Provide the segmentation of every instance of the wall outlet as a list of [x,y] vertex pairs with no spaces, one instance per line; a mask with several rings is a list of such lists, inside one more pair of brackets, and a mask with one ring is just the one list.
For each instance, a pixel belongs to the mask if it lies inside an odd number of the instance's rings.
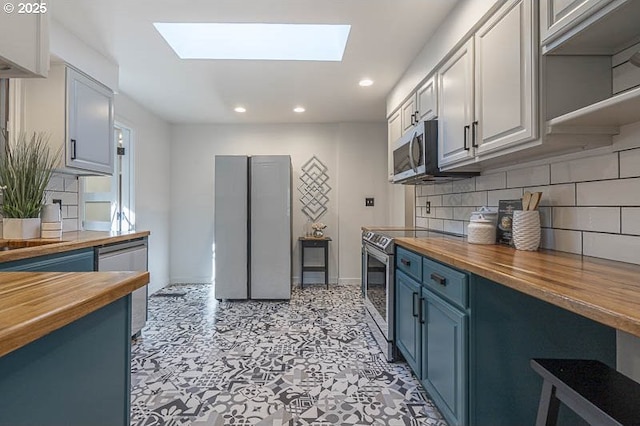
[[374,199],[372,196],[371,198],[367,197],[366,199],[365,197],[365,206],[369,207],[373,207],[374,205]]
[[62,200],[60,199],[52,199],[52,203],[57,204],[58,204],[60,209],[62,209]]

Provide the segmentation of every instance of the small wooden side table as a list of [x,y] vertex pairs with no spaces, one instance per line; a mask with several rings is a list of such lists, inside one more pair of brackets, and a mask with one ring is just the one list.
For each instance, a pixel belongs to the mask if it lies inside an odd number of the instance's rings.
[[[314,237],[299,237],[300,245],[301,269],[300,288],[303,288],[304,278],[304,272],[309,272],[313,271],[318,272],[324,272],[325,284],[328,290],[329,266],[328,256],[329,252],[329,243],[332,239],[329,237],[322,237],[318,238]],[[324,255],[324,264],[321,266],[305,266],[305,248],[319,248],[323,249]]]

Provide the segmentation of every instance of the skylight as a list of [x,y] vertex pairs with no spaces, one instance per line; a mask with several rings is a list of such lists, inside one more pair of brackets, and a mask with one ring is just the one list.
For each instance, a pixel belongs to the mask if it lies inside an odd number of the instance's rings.
[[154,23],[155,27],[180,58],[185,59],[228,59],[251,60],[288,60],[311,61],[341,61],[350,30],[350,25],[307,24],[219,23]]

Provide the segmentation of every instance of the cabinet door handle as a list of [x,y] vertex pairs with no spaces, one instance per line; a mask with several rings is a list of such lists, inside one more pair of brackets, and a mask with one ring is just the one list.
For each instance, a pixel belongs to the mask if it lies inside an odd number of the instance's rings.
[[412,313],[413,317],[417,317],[418,315],[416,312],[416,298],[418,295],[418,293],[417,292],[413,292],[412,309]]
[[417,125],[419,122],[419,111],[416,110],[415,113],[415,121]]
[[419,303],[420,304],[419,309],[419,323],[421,324],[425,324],[425,316],[423,313],[423,309],[425,298],[420,298]]
[[467,151],[471,149],[468,146],[468,135],[470,127],[469,125],[465,125],[464,128],[464,151],[465,149]]
[[408,267],[412,264],[411,263],[410,261],[403,258],[402,257],[401,262],[402,264]]
[[472,145],[475,149],[476,148],[478,147],[477,140],[477,131],[478,121],[474,121],[472,124]]
[[413,125],[417,124],[416,118],[415,114],[411,114],[411,125]]
[[431,280],[432,280],[439,284],[443,286],[446,286],[446,278],[436,273],[431,273],[430,276]]
[[71,146],[71,160],[75,160],[76,158],[76,139],[72,139],[70,140]]

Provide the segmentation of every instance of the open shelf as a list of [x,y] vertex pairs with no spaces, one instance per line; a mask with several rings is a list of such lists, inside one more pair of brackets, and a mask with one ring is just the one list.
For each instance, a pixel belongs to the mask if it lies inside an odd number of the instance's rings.
[[640,121],[640,86],[616,95],[604,100],[560,116],[547,121],[547,132],[551,134],[557,133],[594,134],[619,134],[619,127],[629,124]]

